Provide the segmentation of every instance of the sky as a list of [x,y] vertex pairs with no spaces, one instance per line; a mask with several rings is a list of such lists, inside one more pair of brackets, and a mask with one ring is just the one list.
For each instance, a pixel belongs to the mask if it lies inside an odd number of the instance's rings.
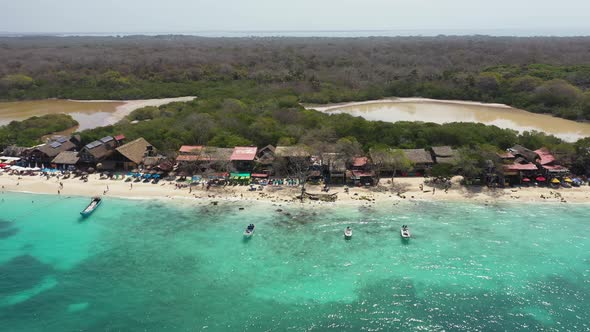
[[559,34],[568,31],[578,34],[590,34],[590,0],[362,0],[162,0],[0,0],[0,32],[25,33],[98,33],[135,32],[164,33],[207,31],[316,31],[365,30],[396,30],[431,31],[443,33],[462,31],[468,34],[495,31],[515,32],[528,31],[534,34]]

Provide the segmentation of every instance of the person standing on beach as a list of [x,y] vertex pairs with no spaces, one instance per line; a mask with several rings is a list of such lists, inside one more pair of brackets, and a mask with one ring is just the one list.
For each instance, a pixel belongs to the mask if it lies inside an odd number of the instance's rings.
[[434,196],[436,189],[434,186],[433,189],[432,193]]

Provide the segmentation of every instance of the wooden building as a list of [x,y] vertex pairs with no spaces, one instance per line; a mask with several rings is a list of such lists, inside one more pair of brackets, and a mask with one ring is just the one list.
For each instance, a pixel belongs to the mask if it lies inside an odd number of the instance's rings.
[[60,153],[50,162],[53,164],[59,169],[71,169],[75,167],[75,166],[78,162],[79,161],[78,152],[74,151],[64,151]]
[[155,156],[156,150],[150,143],[143,138],[139,138],[135,140],[120,146],[115,149],[116,151],[110,160],[115,163],[115,169],[121,169],[128,170],[136,168],[142,163],[145,157],[151,157]]
[[102,169],[115,169],[115,163],[110,160],[111,156],[116,152],[116,148],[122,145],[123,141],[125,138],[122,134],[117,136],[107,136],[100,139],[101,140],[94,141],[84,146],[79,153],[79,163],[85,166],[95,166],[99,163],[101,163]]
[[255,160],[257,155],[257,147],[234,147],[230,159],[233,169],[241,173],[245,173],[246,172],[251,173],[254,169]]
[[409,159],[413,166],[414,172],[407,175],[421,176],[428,172],[434,164],[434,161],[430,152],[429,152],[424,149],[404,149],[402,150],[408,159]]
[[453,149],[449,146],[438,146],[431,148],[431,154],[434,162],[438,164],[448,164],[453,165],[457,163],[458,154],[457,150]]

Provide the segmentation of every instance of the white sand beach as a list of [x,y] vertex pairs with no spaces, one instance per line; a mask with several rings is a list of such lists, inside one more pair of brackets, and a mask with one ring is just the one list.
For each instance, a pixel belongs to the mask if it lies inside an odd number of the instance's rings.
[[[266,187],[261,191],[249,191],[247,186],[212,187],[208,190],[201,185],[177,189],[176,182],[162,181],[157,184],[138,182],[126,182],[122,180],[100,180],[98,174],[90,174],[88,182],[82,182],[78,177],[64,180],[53,177],[48,179],[38,176],[21,176],[2,174],[0,178],[1,192],[22,192],[48,194],[55,194],[77,196],[92,196],[101,195],[132,199],[154,199],[188,201],[203,201],[220,200],[237,201],[241,200],[254,201],[285,202],[301,203],[295,198],[301,191],[296,187]],[[337,193],[338,199],[333,203],[305,200],[305,204],[344,204],[369,205],[378,203],[416,200],[439,201],[465,201],[489,204],[504,202],[542,202],[565,203],[590,203],[590,186],[555,189],[544,187],[492,189],[477,186],[469,187],[462,186],[455,180],[448,192],[441,188],[434,188],[424,184],[424,178],[396,178],[393,190],[390,180],[382,179],[380,187],[360,188],[352,187],[346,192],[343,186],[332,187],[329,193]],[[309,184],[306,188],[308,193],[320,193],[321,186]],[[60,182],[64,184],[60,190]]]

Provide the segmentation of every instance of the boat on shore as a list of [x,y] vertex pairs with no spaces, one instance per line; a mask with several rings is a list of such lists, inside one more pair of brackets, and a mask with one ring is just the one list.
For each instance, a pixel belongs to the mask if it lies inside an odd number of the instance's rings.
[[411,234],[407,225],[403,225],[400,230],[401,237],[405,239],[409,239],[411,236]]
[[250,237],[252,236],[254,232],[255,226],[254,224],[249,224],[244,232],[244,236],[246,237]]
[[344,231],[344,235],[345,239],[351,239],[352,235],[352,229],[350,227],[346,227],[346,229]]
[[82,211],[79,213],[84,217],[86,217],[93,213],[98,207],[101,204],[102,200],[100,197],[93,197],[91,201],[87,207]]

